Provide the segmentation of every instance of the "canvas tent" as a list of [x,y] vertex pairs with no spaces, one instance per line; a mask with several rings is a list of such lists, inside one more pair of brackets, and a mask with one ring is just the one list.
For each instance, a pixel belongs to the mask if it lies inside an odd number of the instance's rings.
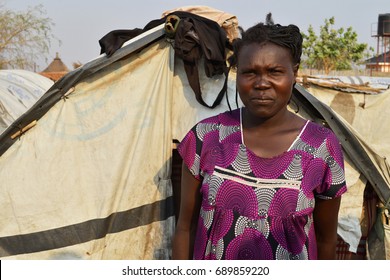
[[11,124],[31,107],[53,84],[52,81],[36,73],[24,70],[0,70],[0,134]]
[[[32,108],[0,136],[0,203],[2,210],[0,221],[0,257],[4,259],[56,259],[63,258],[86,259],[169,259],[171,242],[175,222],[174,201],[172,182],[172,158],[174,142],[183,138],[184,134],[198,121],[208,116],[228,110],[227,100],[223,99],[220,105],[213,109],[206,108],[198,103],[190,86],[181,60],[176,58],[171,41],[165,36],[163,24],[132,39],[110,57],[101,56],[68,74],[54,84]],[[333,115],[333,111],[298,85],[294,95],[295,104],[299,105],[301,114],[321,123],[326,123],[341,135],[349,136],[342,143],[347,153],[360,148],[364,153],[346,158],[353,189],[359,179],[370,181],[376,186],[382,199],[389,199],[389,186],[380,169],[375,168],[366,151],[359,141],[343,122]],[[204,100],[210,105],[224,83],[224,76],[206,77],[201,64],[199,68]],[[229,100],[233,101],[235,93],[235,75],[232,71],[229,76],[227,93]],[[224,14],[224,26],[237,26],[236,17]],[[345,239],[354,244],[360,237],[346,234]],[[360,215],[361,205],[355,206],[354,213],[345,215]]]

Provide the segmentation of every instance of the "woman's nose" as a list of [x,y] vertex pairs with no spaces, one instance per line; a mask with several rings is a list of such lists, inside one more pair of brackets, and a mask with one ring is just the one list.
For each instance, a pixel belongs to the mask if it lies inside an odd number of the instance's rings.
[[255,82],[254,84],[255,88],[262,88],[267,87],[269,86],[269,82],[267,78],[263,75],[258,75],[256,78]]

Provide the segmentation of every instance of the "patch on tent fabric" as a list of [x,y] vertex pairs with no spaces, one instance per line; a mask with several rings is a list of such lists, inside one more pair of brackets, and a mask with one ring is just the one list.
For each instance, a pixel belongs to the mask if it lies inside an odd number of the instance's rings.
[[354,120],[355,116],[355,103],[352,95],[341,92],[341,93],[336,94],[336,95],[333,99],[330,105],[336,112],[339,112],[342,117],[350,124],[352,124]]

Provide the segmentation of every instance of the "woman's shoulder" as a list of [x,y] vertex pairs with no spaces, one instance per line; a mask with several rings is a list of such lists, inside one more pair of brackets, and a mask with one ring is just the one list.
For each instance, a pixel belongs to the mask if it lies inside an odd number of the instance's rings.
[[339,142],[335,133],[329,128],[322,124],[317,123],[309,120],[302,136],[306,141],[304,142],[310,142],[316,145],[313,146],[317,146],[327,141],[335,141]]

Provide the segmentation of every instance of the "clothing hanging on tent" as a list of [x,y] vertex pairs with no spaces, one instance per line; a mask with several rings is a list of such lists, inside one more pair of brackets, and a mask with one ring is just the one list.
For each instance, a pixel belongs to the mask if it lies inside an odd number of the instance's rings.
[[[226,64],[226,49],[229,45],[229,41],[226,34],[225,30],[216,22],[207,18],[190,13],[181,11],[176,11],[160,19],[150,21],[143,29],[137,28],[129,30],[115,30],[108,33],[99,40],[101,48],[101,54],[104,53],[109,57],[122,46],[125,42],[150,29],[161,24],[165,23],[171,27],[172,25],[171,19],[175,20],[174,24],[174,28],[165,29],[171,31],[166,34],[174,39],[174,46],[175,54],[183,60],[185,70],[189,83],[195,94],[197,101],[204,106],[210,108],[214,108],[219,105],[223,97],[226,92],[229,69]],[[200,59],[203,57],[206,76],[210,78],[219,75],[225,75],[225,83],[212,104],[208,105],[203,99],[200,85],[198,68]]]

